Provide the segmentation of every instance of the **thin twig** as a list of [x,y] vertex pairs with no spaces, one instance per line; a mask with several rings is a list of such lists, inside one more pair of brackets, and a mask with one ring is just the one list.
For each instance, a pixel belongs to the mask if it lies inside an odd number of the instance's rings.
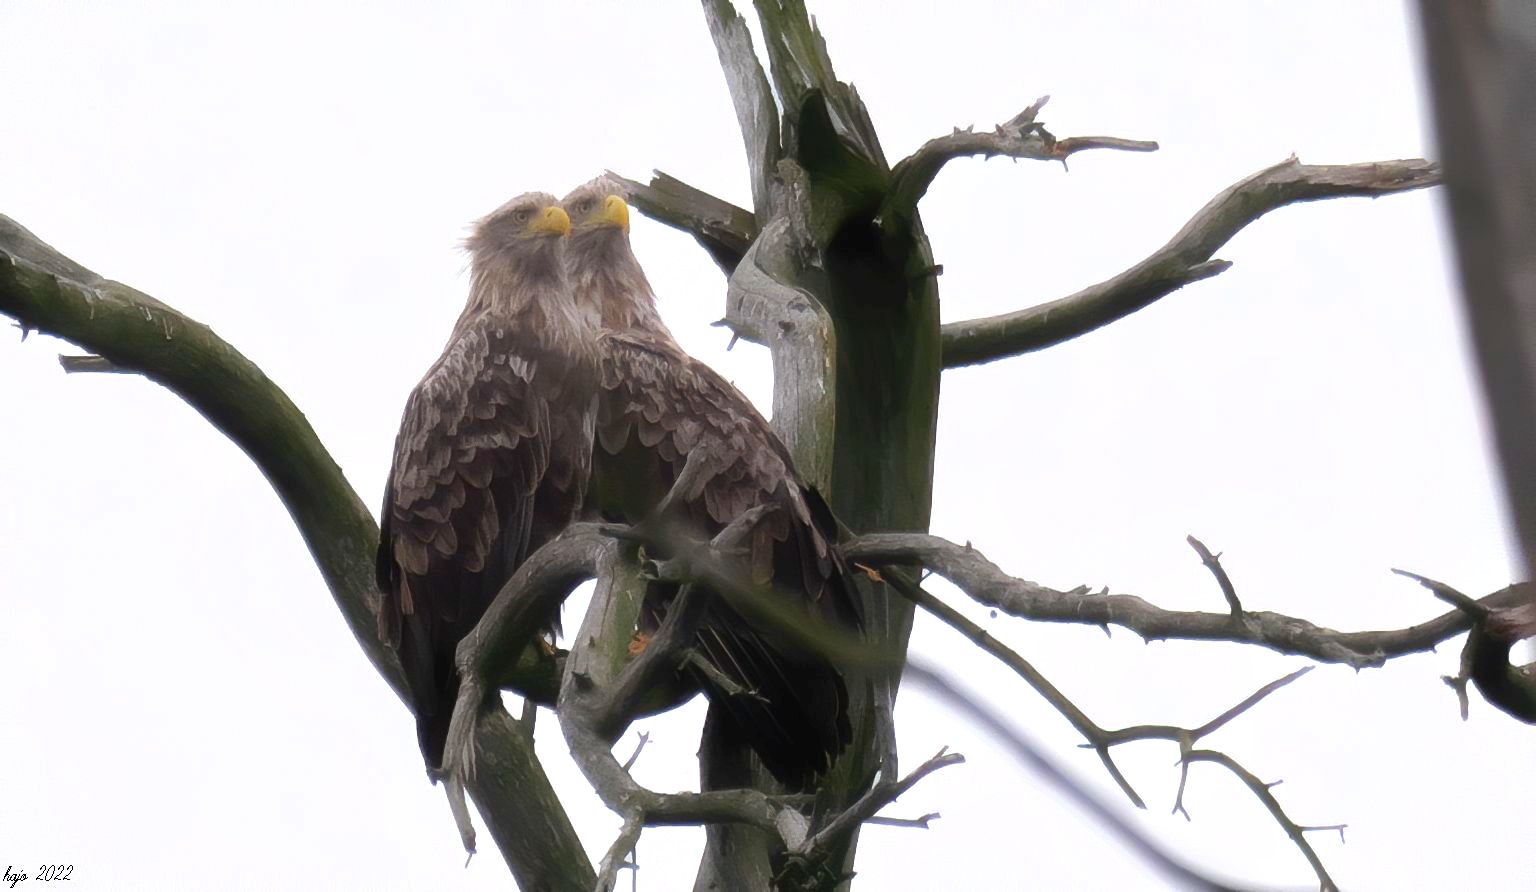
[[103,373],[134,374],[135,370],[120,367],[104,357],[92,354],[82,355],[69,355],[61,354],[58,358],[61,366],[66,373]]
[[621,828],[600,863],[595,888],[596,892],[612,892],[616,888],[618,872],[626,866],[634,870],[637,866],[625,858],[636,846],[645,826],[642,814],[636,809],[625,815]]
[[1094,749],[1109,773],[1134,805],[1145,809],[1145,804],[1115,763],[1110,751],[1114,746],[1134,741],[1167,740],[1178,743],[1181,754],[1179,785],[1173,811],[1190,817],[1183,804],[1188,775],[1188,755],[1199,740],[1213,733],[1269,696],[1309,672],[1313,667],[1304,667],[1263,686],[1240,702],[1199,727],[1191,729],[1168,725],[1140,725],[1109,731],[1100,727],[1026,660],[939,599],[907,581],[904,568],[890,568],[885,575],[899,592],[950,625],[1020,675],[1089,741],[1083,746]]
[[1478,620],[1486,619],[1491,608],[1444,583],[1409,571],[1394,568],[1392,572],[1418,582],[1433,593],[1435,597],[1453,606]]
[[816,852],[823,849],[843,834],[874,817],[879,810],[889,805],[928,775],[942,768],[965,762],[964,757],[958,753],[949,753],[945,747],[900,781],[879,780],[859,800],[828,823],[813,836],[806,840],[794,853],[800,857],[813,859]]
[[870,824],[903,828],[930,829],[930,823],[943,817],[940,813],[935,812],[922,815],[916,818],[899,818],[879,815],[866,819],[865,823]]
[[1138,808],[1145,808],[1145,802],[1131,785],[1109,754],[1108,732],[1101,728],[1027,660],[955,609],[925,590],[909,582],[901,568],[890,568],[885,575],[899,593],[955,629],[984,651],[992,655],[1022,678],[1049,703],[1086,739],[1092,743],[1106,769],[1130,801]]
[[1225,890],[1233,888],[1203,875],[1184,864],[1120,816],[1105,803],[1071,778],[1026,737],[1003,722],[973,698],[957,689],[946,679],[914,659],[908,663],[906,675],[909,681],[929,689],[944,701],[989,730],[1010,749],[1019,760],[1047,778],[1070,799],[1117,835],[1133,850],[1188,889]]
[[1219,752],[1207,750],[1192,750],[1183,756],[1185,762],[1211,762],[1221,765],[1237,776],[1270,813],[1311,865],[1318,878],[1322,892],[1337,892],[1338,887],[1327,871],[1319,856],[1306,837],[1307,832],[1322,830],[1337,830],[1342,842],[1345,824],[1306,826],[1300,825],[1291,820],[1271,791],[1278,782],[1266,784],[1227,755]]
[[1199,556],[1202,562],[1214,576],[1234,618],[1241,617],[1243,610],[1234,587],[1227,573],[1220,563],[1220,555],[1212,553],[1208,547],[1193,535],[1189,535],[1186,540]]
[[650,736],[648,732],[641,732],[638,736],[636,747],[630,756],[622,765],[623,769],[627,772],[631,770],[638,760],[644,749],[650,740]]

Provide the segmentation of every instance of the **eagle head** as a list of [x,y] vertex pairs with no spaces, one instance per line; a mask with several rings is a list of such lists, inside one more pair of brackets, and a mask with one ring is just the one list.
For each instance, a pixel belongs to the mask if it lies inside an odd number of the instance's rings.
[[505,253],[522,254],[535,245],[545,245],[570,233],[572,227],[570,218],[550,193],[530,192],[515,197],[475,223],[465,245],[472,257],[478,260]]
[[563,198],[560,205],[572,219],[573,238],[580,239],[605,232],[616,232],[627,235],[629,231],[629,209],[623,197],[624,191],[622,184],[610,176],[604,175],[578,187]]

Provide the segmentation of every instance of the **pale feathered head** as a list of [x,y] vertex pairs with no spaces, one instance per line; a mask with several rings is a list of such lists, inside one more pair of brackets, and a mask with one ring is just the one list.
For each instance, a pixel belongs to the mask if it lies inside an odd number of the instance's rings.
[[654,294],[629,244],[629,209],[624,197],[627,191],[621,180],[605,174],[576,188],[562,199],[561,206],[571,216],[572,228],[566,259],[576,304],[603,328],[622,331],[640,329],[671,337],[656,309]]
[[625,201],[627,190],[622,182],[609,174],[604,174],[574,189],[561,200],[560,205],[572,219],[572,238],[586,241],[603,237],[626,241],[629,228],[628,206]]
[[[590,329],[590,324],[574,305],[564,265],[564,238],[571,230],[570,219],[551,193],[531,192],[517,196],[475,223],[464,245],[470,256],[471,278],[470,295],[460,319],[461,326],[481,313],[536,313],[540,319],[559,328]],[[542,337],[552,332],[536,332]]]
[[571,220],[551,193],[529,192],[513,198],[475,223],[471,234],[464,243],[474,263],[491,259],[502,253],[524,253],[557,240],[571,231]]

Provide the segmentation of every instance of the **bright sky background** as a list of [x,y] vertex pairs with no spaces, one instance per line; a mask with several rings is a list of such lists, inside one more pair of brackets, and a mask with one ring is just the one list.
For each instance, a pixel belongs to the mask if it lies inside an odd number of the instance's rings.
[[[528,188],[562,192],[607,168],[641,179],[657,167],[743,205],[750,199],[735,119],[700,12],[693,4],[515,3],[96,4],[10,0],[0,5],[0,209],[77,261],[206,321],[266,370],[303,409],[367,503],[378,503],[404,396],[438,352],[466,293],[459,240],[468,222]],[[246,457],[171,394],[135,376],[64,376],[56,340],[0,341],[0,864],[74,863],[74,888],[506,888],[506,867],[488,848],[466,868],[442,795],[423,778],[410,718],[358,651],[284,511]],[[933,531],[977,546],[1012,572],[1053,585],[1105,584],[1173,608],[1222,609],[1220,594],[1183,539],[1192,532],[1220,551],[1245,603],[1343,629],[1398,628],[1439,614],[1439,602],[1387,570],[1405,566],[1481,595],[1509,583],[1511,562],[1456,306],[1438,193],[1288,207],[1252,226],[1218,254],[1236,266],[1110,328],[1043,353],[945,376]],[[1106,278],[1155,249],[1219,189],[1294,152],[1314,163],[1414,157],[1431,151],[1412,22],[1398,2],[948,3],[814,3],[840,76],[858,85],[893,161],[955,125],[991,125],[1050,92],[1043,120],[1057,135],[1109,134],[1162,141],[1160,153],[1079,155],[1071,165],[967,161],[948,166],[924,201],[948,321],[1026,306]],[[1267,778],[1298,821],[1349,824],[1348,841],[1314,840],[1345,889],[1527,888],[1536,870],[1528,833],[1536,736],[1475,698],[1466,724],[1438,676],[1455,672],[1459,644],[1363,673],[1324,666],[1209,740]],[[943,705],[911,691],[896,715],[908,766],[948,744],[970,760],[924,781],[891,814],[944,813],[930,831],[869,828],[858,861],[862,889],[1154,889],[1147,868]],[[912,651],[946,668],[1162,841],[1204,868],[1267,887],[1312,888],[1311,870],[1266,813],[1219,768],[1195,766],[1188,801],[1194,822],[1169,815],[1177,774],[1172,744],[1137,744],[1118,756],[1152,808],[1136,815],[1064,722],[1019,681],[944,629],[920,619]],[[1201,723],[1304,661],[1226,644],[1144,644],[1125,631],[1033,625],[972,610],[1104,724]],[[687,237],[640,219],[633,239],[680,340],[766,406],[771,386],[767,351],[746,345],[724,352],[722,276]],[[654,735],[637,774],[662,789],[692,785],[701,706],[639,724]],[[542,722],[537,745],[595,858],[618,827],[573,769],[553,722]],[[641,889],[688,888],[703,833],[656,829],[640,842]]]

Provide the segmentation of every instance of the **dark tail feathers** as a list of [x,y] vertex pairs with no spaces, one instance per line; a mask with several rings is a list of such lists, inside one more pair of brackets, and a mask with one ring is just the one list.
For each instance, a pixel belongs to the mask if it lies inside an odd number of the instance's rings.
[[798,649],[790,650],[773,646],[745,625],[734,613],[720,604],[698,632],[698,643],[707,661],[729,681],[729,685],[703,671],[693,670],[699,683],[735,726],[741,739],[749,743],[774,778],[790,792],[808,792],[852,738],[846,686],[840,672],[825,657]]

